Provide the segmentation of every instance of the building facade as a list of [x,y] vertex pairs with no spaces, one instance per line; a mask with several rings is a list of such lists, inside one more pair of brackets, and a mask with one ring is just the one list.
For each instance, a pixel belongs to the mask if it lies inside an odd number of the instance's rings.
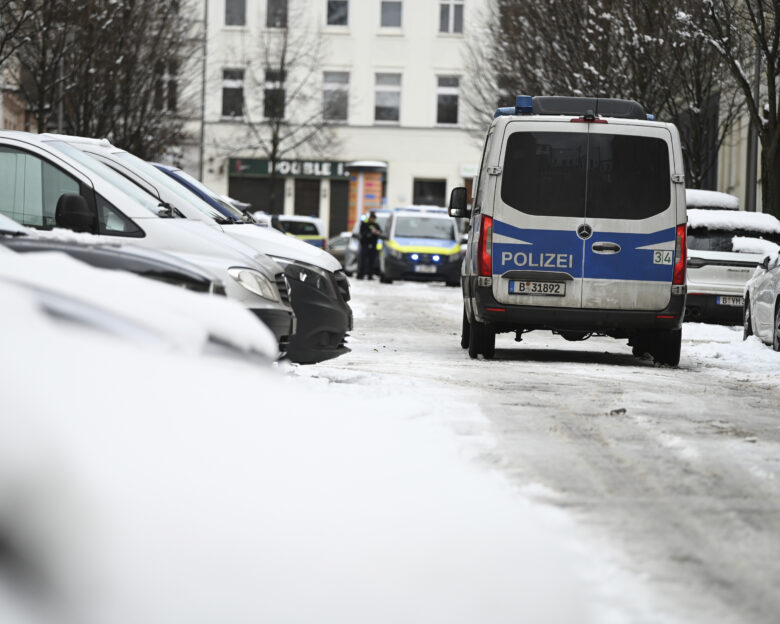
[[468,131],[460,90],[463,83],[465,35],[476,22],[484,0],[205,0],[207,29],[204,44],[202,119],[192,122],[191,135],[200,137],[200,144],[185,146],[181,165],[216,190],[252,204],[256,210],[321,216],[332,235],[351,227],[360,214],[372,208],[415,204],[446,205],[451,187],[470,185],[480,162],[480,140]]

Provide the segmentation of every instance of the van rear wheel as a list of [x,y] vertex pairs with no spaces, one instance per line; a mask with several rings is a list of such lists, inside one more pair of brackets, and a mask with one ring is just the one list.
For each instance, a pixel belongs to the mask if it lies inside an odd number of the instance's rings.
[[468,350],[470,357],[474,359],[481,353],[485,359],[493,359],[495,351],[495,330],[485,324],[475,321],[470,324]]
[[660,331],[654,333],[652,337],[652,341],[649,345],[648,351],[653,357],[657,363],[676,367],[679,363],[681,350],[681,329],[676,330]]

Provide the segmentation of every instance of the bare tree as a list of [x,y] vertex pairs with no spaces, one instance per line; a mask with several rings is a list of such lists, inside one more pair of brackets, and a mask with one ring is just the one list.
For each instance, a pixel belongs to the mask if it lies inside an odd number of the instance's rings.
[[[762,210],[780,218],[780,130],[778,115],[780,104],[777,82],[780,71],[780,24],[778,13],[780,9],[776,0],[711,0],[706,2],[703,16],[686,13],[678,14],[679,22],[694,36],[702,38],[724,61],[744,98],[751,123],[756,130],[762,149]],[[762,75],[753,78],[761,81],[762,96],[757,100],[753,94],[753,83],[743,68],[744,63],[752,64],[758,56],[763,69]]]
[[305,5],[300,3],[290,5],[287,13],[270,17],[276,20],[273,28],[265,30],[258,41],[244,74],[244,96],[240,113],[243,117],[240,134],[214,147],[226,154],[255,154],[265,157],[269,162],[270,188],[269,205],[274,206],[277,199],[277,162],[286,158],[307,157],[322,157],[336,148],[338,142],[332,124],[328,119],[330,110],[323,105],[322,65],[326,52],[322,38]]
[[12,56],[16,51],[26,40],[26,26],[32,15],[28,9],[26,0],[0,0],[0,69],[8,58]]
[[18,86],[32,113],[35,128],[40,132],[56,129],[71,134],[108,138],[117,145],[147,159],[158,157],[167,147],[180,141],[183,135],[183,116],[179,114],[178,89],[183,61],[189,57],[195,44],[192,34],[192,25],[180,9],[180,3],[149,0],[86,0],[76,3],[66,0],[25,0],[30,14],[27,26],[28,35],[16,54],[20,68]]
[[679,29],[669,29],[669,19],[684,8],[702,6],[697,0],[597,0],[587,3],[571,3],[565,0],[541,0],[537,2],[520,3],[509,0],[493,0],[484,18],[489,37],[482,31],[471,34],[466,60],[470,82],[465,98],[474,126],[482,126],[498,102],[511,103],[519,93],[627,98],[637,100],[648,111],[681,127],[689,186],[699,187],[714,169],[718,150],[739,111],[741,100],[729,86],[728,73],[721,59],[699,41]]

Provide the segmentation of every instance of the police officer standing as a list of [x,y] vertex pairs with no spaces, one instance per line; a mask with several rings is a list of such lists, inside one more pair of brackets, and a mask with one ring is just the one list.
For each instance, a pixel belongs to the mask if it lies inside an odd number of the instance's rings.
[[384,237],[376,219],[376,215],[372,210],[366,220],[361,223],[359,236],[360,240],[360,252],[357,279],[373,279],[374,268],[376,264],[377,256],[377,251],[376,246],[379,239]]

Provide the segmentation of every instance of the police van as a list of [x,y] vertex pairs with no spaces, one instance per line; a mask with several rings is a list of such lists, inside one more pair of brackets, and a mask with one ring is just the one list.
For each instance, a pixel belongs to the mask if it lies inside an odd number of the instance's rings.
[[636,355],[648,353],[660,364],[678,365],[686,291],[686,211],[683,162],[679,135],[675,125],[654,121],[636,101],[597,98],[517,96],[516,106],[498,109],[486,137],[472,209],[467,208],[466,188],[452,189],[449,215],[470,218],[470,230],[461,276],[464,305],[461,343],[471,357],[493,358],[496,333],[515,332],[518,341],[525,332],[538,329],[551,330],[569,340],[582,340],[596,334],[628,340]]

